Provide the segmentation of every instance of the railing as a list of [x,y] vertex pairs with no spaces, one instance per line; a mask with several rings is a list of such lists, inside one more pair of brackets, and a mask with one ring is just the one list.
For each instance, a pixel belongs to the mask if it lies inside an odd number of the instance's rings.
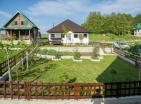
[[112,97],[120,97],[137,95],[141,95],[141,81],[123,82],[102,83],[54,83],[36,82],[19,82],[11,81],[9,82],[3,81],[1,82],[0,83],[0,98],[16,98],[21,99],[19,98],[30,99],[80,99],[93,98]]
[[114,46],[114,52],[129,59],[136,62],[137,61],[141,61],[141,56],[136,54],[134,54],[128,51],[122,49],[116,48]]
[[[21,59],[25,57],[27,51],[28,53],[32,51],[32,50],[35,45],[34,43],[28,47],[24,50],[19,52],[19,53],[9,58],[9,67],[11,68],[15,65],[17,65],[15,64],[21,60]],[[1,77],[4,73],[8,71],[8,61],[6,58],[6,60],[0,63],[0,75]]]

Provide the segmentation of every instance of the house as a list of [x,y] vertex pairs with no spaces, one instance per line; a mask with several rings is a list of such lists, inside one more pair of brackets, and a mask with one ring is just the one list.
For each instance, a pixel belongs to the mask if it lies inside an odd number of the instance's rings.
[[138,23],[134,28],[134,35],[137,36],[141,36],[141,23]]
[[55,43],[59,44],[57,43],[68,44],[88,44],[89,42],[89,31],[83,28],[79,25],[68,19],[63,22],[59,24],[47,31],[49,34],[49,39],[50,43],[57,44]]
[[28,18],[23,14],[19,12],[18,12],[8,21],[7,22],[3,27],[3,28],[5,31],[6,36],[8,37],[12,37],[14,41],[15,40],[21,41],[22,40],[24,41],[28,44],[33,43],[31,42],[36,41],[37,38],[39,38],[38,30],[39,30],[37,26]]

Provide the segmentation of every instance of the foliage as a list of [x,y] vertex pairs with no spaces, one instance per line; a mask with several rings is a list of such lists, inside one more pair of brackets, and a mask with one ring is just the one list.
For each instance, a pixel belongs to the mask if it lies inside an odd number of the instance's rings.
[[41,49],[43,50],[39,49],[36,51],[36,53],[44,55],[48,55],[46,54],[55,56],[56,59],[60,59],[61,57],[62,55],[63,57],[63,53],[52,49],[48,50],[49,49]]
[[99,54],[98,53],[99,49],[99,45],[96,45],[93,49],[92,56],[90,57],[94,59],[98,58]]
[[58,59],[62,58],[60,57],[64,55],[62,54],[64,53],[57,51],[55,55],[56,60],[57,59]]
[[77,48],[76,50],[75,50],[73,55],[74,59],[79,60],[81,56],[80,51],[79,53]]
[[46,49],[38,49],[37,48],[36,53],[44,55],[48,54],[48,50]]
[[82,40],[83,38],[83,34],[79,34],[79,39]]
[[[0,49],[0,62],[5,60],[7,57],[6,58],[7,54],[4,49]],[[9,57],[11,57],[17,54],[19,51],[8,51]]]
[[122,35],[118,36],[113,34],[108,34],[104,35],[100,34],[90,34],[89,37],[90,40],[97,41],[112,41],[119,40],[124,41],[128,41],[141,40],[141,37],[137,37],[132,35]]
[[55,50],[52,49],[48,50],[47,54],[50,55],[56,55],[56,50]]
[[63,25],[62,28],[64,34],[66,35],[69,31],[69,29]]
[[119,14],[113,13],[109,15],[103,15],[99,12],[90,12],[90,13],[87,18],[87,19],[82,25],[83,27],[87,29],[91,32],[101,34],[109,34],[109,33],[111,34],[122,35],[131,33],[131,31],[133,27],[133,23],[134,17],[133,19],[132,15],[123,13],[124,14],[118,13]]
[[141,54],[141,44],[137,44],[133,46],[132,45],[129,51],[135,54]]
[[139,14],[135,16],[134,19],[134,25],[138,24],[136,23],[141,23],[141,14]]

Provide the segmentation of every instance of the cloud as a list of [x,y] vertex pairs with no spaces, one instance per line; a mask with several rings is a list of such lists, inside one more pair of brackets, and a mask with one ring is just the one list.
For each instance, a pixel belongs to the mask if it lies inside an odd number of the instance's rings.
[[45,31],[49,28],[51,27],[48,27],[53,25],[51,24],[55,21],[56,25],[65,19],[69,18],[78,23],[83,23],[90,11],[98,11],[104,14],[109,14],[113,12],[118,13],[129,13],[133,15],[135,15],[139,13],[141,13],[141,8],[140,3],[141,5],[141,0],[38,0],[40,1],[36,2],[32,5],[30,5],[25,12],[31,17],[38,20],[35,20],[36,23],[40,25],[41,31]]
[[122,12],[129,13],[133,14],[138,13],[141,11],[141,5],[140,7],[141,1],[141,0],[98,0],[100,1],[96,0],[42,0],[40,1],[28,8],[28,13],[35,16],[43,15],[60,16],[76,14],[80,13],[81,14],[85,14],[90,12],[91,11],[100,11],[100,12],[108,14],[112,12]]
[[108,0],[110,1],[106,1],[102,3],[96,5],[95,11],[96,10],[97,11],[101,11],[103,13],[108,14],[113,12],[120,13],[129,13],[133,14],[133,15],[141,12],[141,8],[140,3],[141,5],[141,0],[116,0],[112,1],[114,0]]
[[10,17],[12,16],[8,13],[0,10],[0,16],[9,17]]
[[86,0],[43,0],[39,2],[38,3],[33,5],[34,6],[29,7],[28,13],[30,13],[30,14],[35,16],[42,15],[51,15],[53,16],[56,15],[54,16],[59,15],[57,16],[66,15],[70,15],[78,13],[82,13],[87,11],[87,5],[83,4],[86,3]]

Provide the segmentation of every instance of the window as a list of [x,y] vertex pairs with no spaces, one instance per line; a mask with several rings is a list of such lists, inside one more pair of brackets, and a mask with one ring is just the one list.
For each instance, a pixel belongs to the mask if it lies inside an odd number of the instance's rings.
[[21,21],[21,25],[24,25],[24,21]]
[[55,34],[51,34],[51,38],[55,38]]
[[74,34],[74,38],[78,38],[78,34]]
[[17,21],[15,21],[15,25],[18,25]]
[[61,38],[64,38],[64,34],[61,34]]
[[84,38],[87,38],[87,34],[84,34]]

